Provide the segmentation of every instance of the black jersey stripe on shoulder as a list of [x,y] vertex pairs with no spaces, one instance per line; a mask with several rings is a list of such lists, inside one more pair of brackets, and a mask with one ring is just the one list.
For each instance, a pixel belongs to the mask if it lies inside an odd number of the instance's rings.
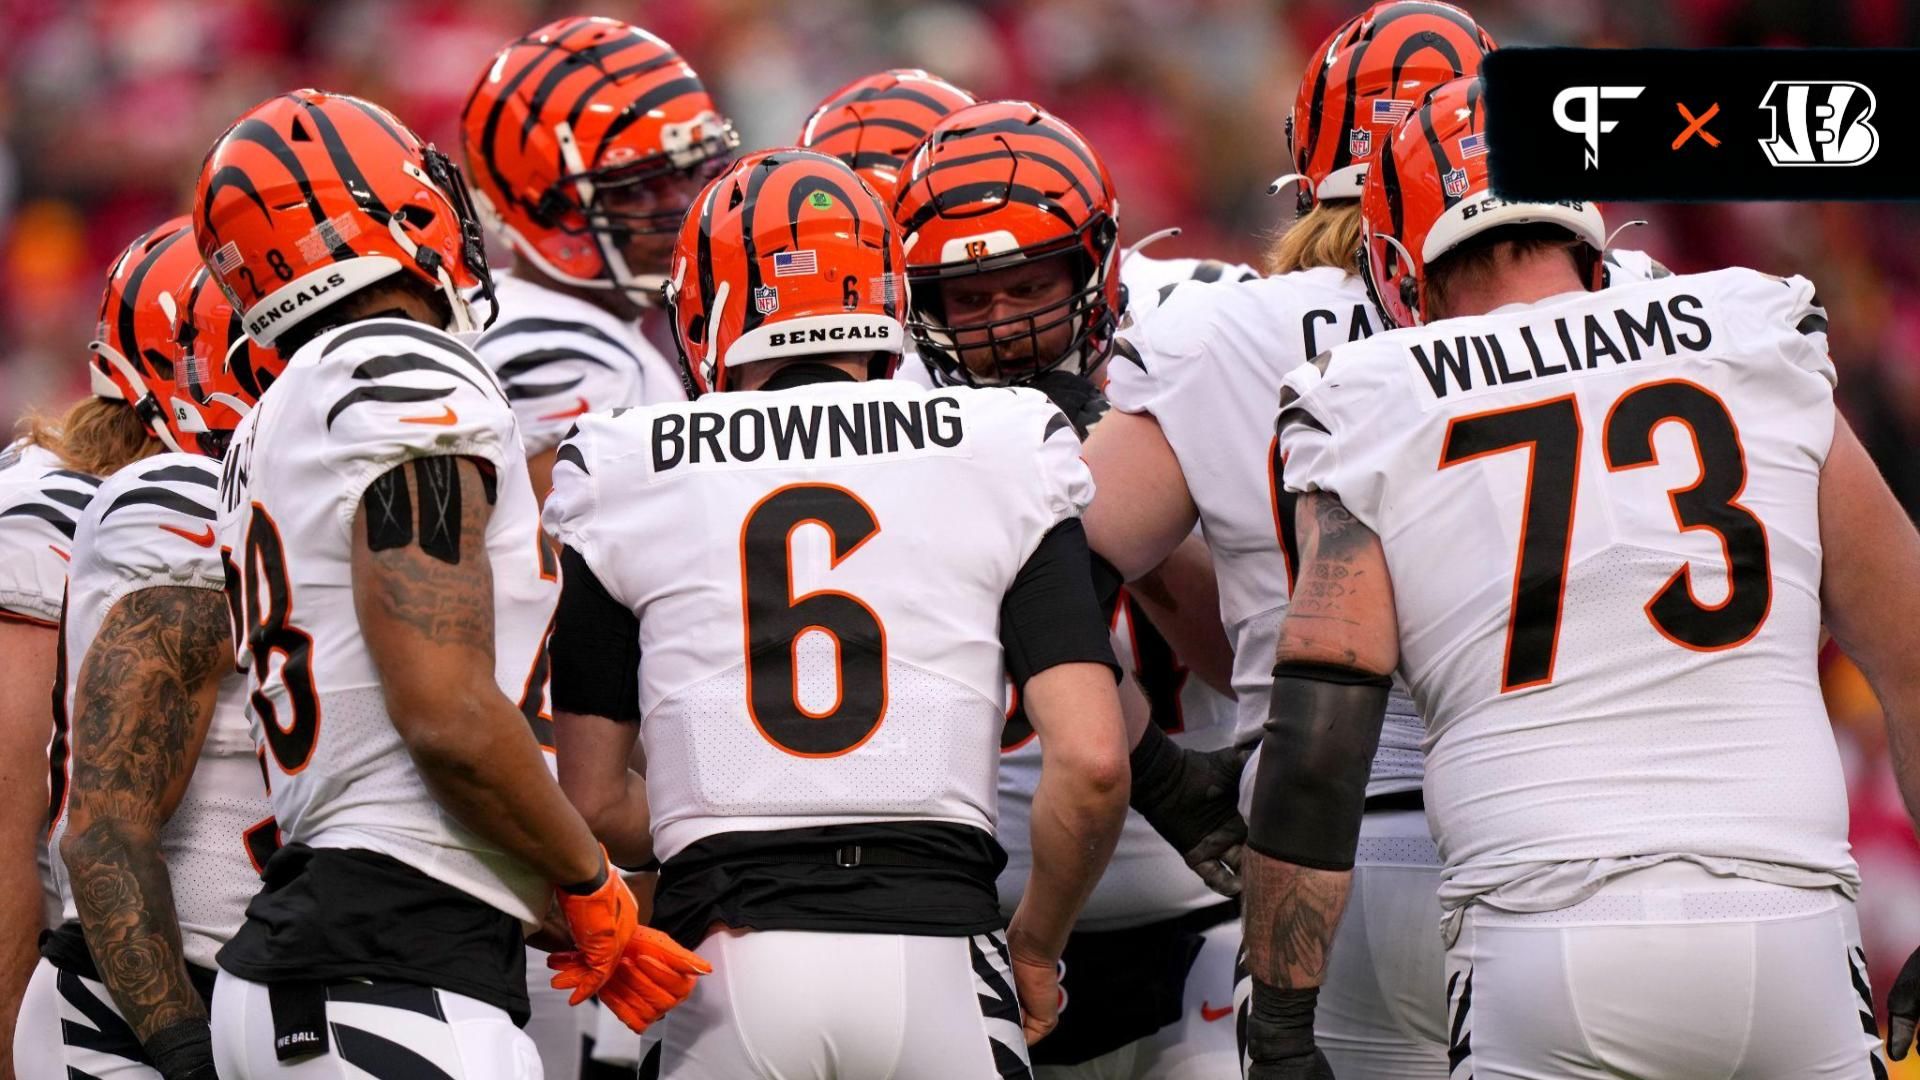
[[37,503],[30,503],[12,506],[0,512],[0,518],[14,516],[31,517],[45,521],[69,539],[74,536],[76,528],[75,521],[55,507]]
[[76,480],[97,488],[102,482],[102,478],[91,474],[62,468],[48,470],[45,476],[56,476]]
[[94,493],[90,491],[80,491],[62,488],[48,488],[41,491],[43,496],[76,509],[83,509],[91,502]]
[[[321,352],[323,358],[348,343],[370,337],[403,337],[412,339],[448,356],[456,358],[470,366],[476,371],[486,373],[485,381],[475,385],[486,386],[492,385],[493,377],[490,371],[471,349],[443,332],[422,324],[396,319],[381,319],[354,326],[338,333]],[[360,375],[357,368],[355,377],[366,378],[371,376]]]
[[639,359],[629,347],[599,328],[585,323],[548,318],[527,317],[512,320],[499,325],[488,331],[481,339],[481,345],[489,345],[504,338],[521,334],[562,332],[579,334],[599,341],[627,356],[638,365]]
[[418,387],[376,385],[356,388],[340,398],[329,410],[326,420],[326,426],[329,430],[337,417],[347,409],[362,402],[400,403],[415,403],[435,400],[449,396],[455,392],[453,387]]
[[451,365],[422,353],[411,352],[378,356],[363,362],[354,369],[353,378],[371,381],[405,371],[427,370],[444,372],[461,379],[478,390],[482,390],[480,384],[463,372]]
[[1071,428],[1071,423],[1064,414],[1056,410],[1053,415],[1048,421],[1044,431],[1042,439],[1043,443],[1049,439],[1058,431],[1063,428]]
[[210,458],[209,465],[205,467],[194,465],[170,465],[154,471],[140,474],[143,480],[160,482],[171,481],[191,483],[209,487],[217,487],[217,477],[213,471]]
[[504,388],[509,401],[518,401],[539,399],[564,393],[576,387],[586,379],[582,375],[565,381],[544,383],[510,383]]
[[218,516],[214,510],[195,501],[185,494],[170,488],[154,487],[143,487],[132,489],[118,496],[101,517],[102,522],[119,509],[130,505],[149,504],[156,505],[203,520],[212,521]]
[[504,382],[508,382],[522,375],[551,364],[571,360],[582,360],[612,370],[613,366],[601,358],[582,350],[560,347],[534,350],[519,355],[496,368],[496,375]]
[[556,462],[567,462],[572,464],[585,474],[590,474],[582,454],[575,444],[568,442],[562,444],[556,454]]

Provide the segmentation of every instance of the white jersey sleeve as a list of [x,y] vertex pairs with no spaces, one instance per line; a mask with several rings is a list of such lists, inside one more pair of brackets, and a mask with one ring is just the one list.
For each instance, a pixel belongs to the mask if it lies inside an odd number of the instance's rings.
[[[1360,280],[1337,269],[1322,268],[1276,276],[1173,290],[1161,310],[1122,334],[1121,353],[1109,364],[1108,397],[1118,410],[1153,416],[1177,458],[1196,506],[1218,580],[1222,620],[1233,643],[1238,742],[1257,742],[1266,721],[1278,627],[1290,593],[1292,566],[1291,500],[1273,482],[1278,458],[1274,411],[1286,370],[1337,344],[1365,339],[1377,331],[1378,318]],[[1419,789],[1423,727],[1405,694],[1395,693],[1370,776],[1370,796]]]
[[374,318],[329,331],[297,349],[280,378],[241,425],[223,471],[218,529],[221,544],[232,551],[245,610],[256,622],[240,655],[254,687],[255,732],[266,752],[274,810],[288,842],[383,853],[514,917],[537,922],[551,895],[540,875],[440,809],[387,712],[377,668],[361,630],[352,587],[353,521],[373,480],[412,459],[466,455],[486,465],[492,505],[482,540],[492,575],[495,681],[502,694],[519,706],[537,743],[551,745],[545,641],[557,598],[558,564],[541,534],[517,423],[504,394],[486,367],[468,348],[446,333],[406,320]]
[[44,449],[20,441],[0,452],[0,565],[0,616],[49,625],[58,624],[76,524],[100,482],[96,477],[64,468],[58,457]]
[[527,454],[533,455],[555,447],[580,415],[634,406],[650,400],[674,400],[684,396],[676,368],[643,338],[636,326],[582,300],[503,273],[495,279],[499,317],[477,340],[474,350],[498,378],[518,418]]
[[[91,647],[114,606],[150,588],[179,587],[221,592],[224,574],[214,528],[218,463],[199,455],[168,453],[137,461],[107,479],[79,524],[74,547],[68,611],[64,629],[68,680],[62,690],[66,717],[72,717]],[[277,839],[248,727],[245,680],[235,673],[222,680],[210,725],[184,796],[160,834],[188,962],[212,969],[216,950],[233,935],[257,886],[258,867]],[[70,782],[72,755],[85,752],[86,725],[75,723],[55,741],[60,774],[53,782],[63,793]],[[67,919],[77,919],[69,888],[62,887]],[[64,797],[52,843],[65,831]],[[225,622],[226,601],[219,599],[220,617]],[[64,887],[65,866],[54,863]]]
[[1672,272],[1664,265],[1644,251],[1614,248],[1607,251],[1604,257],[1607,265],[1607,283],[1609,287],[1651,280],[1671,276]]
[[1845,789],[1815,670],[1820,624],[1819,478],[1834,428],[1833,366],[1826,354],[1826,319],[1809,282],[1738,269],[1670,276],[1390,333],[1344,347],[1289,374],[1280,418],[1287,490],[1331,492],[1381,539],[1393,585],[1403,674],[1429,721],[1426,802],[1446,866],[1441,899],[1451,911],[1482,895],[1513,910],[1548,910],[1580,899],[1612,874],[1664,858],[1688,858],[1718,871],[1795,885],[1854,887],[1859,879],[1847,850]]
[[[1085,507],[1093,488],[1071,427],[1043,394],[1025,389],[923,391],[898,379],[710,395],[695,402],[586,417],[561,448],[543,518],[550,532],[582,557],[609,594],[639,616],[639,697],[656,851],[663,860],[715,834],[866,822],[939,820],[994,830],[995,771],[1007,704],[999,615],[1003,597],[1047,532]],[[940,604],[927,604],[928,582],[940,582]]]
[[1120,271],[1123,283],[1128,290],[1127,317],[1139,322],[1158,309],[1177,288],[1189,283],[1204,284],[1255,280],[1261,276],[1252,266],[1213,259],[1185,258],[1160,259],[1142,254],[1130,253],[1123,258]]
[[519,452],[522,440],[504,392],[474,355],[442,332],[395,320],[375,320],[327,335],[306,388],[313,396],[295,406],[316,411],[316,441],[311,450],[336,481],[326,492],[342,535],[348,535],[367,485],[394,467],[417,457],[444,455],[475,457],[498,469]]

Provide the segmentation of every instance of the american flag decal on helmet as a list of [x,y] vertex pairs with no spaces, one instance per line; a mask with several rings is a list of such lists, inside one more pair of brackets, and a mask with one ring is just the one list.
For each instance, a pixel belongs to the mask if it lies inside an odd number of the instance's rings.
[[779,252],[774,255],[774,277],[781,277],[813,274],[817,272],[816,254],[814,250],[807,249],[798,251]]
[[228,241],[213,253],[211,260],[215,270],[222,274],[232,273],[243,265],[244,260],[235,241]]
[[1398,123],[1412,113],[1416,103],[1412,101],[1401,99],[1376,99],[1372,104],[1371,122],[1373,126],[1390,126]]
[[1486,137],[1484,133],[1474,133],[1462,137],[1458,142],[1458,148],[1463,158],[1471,158],[1483,155],[1487,152]]

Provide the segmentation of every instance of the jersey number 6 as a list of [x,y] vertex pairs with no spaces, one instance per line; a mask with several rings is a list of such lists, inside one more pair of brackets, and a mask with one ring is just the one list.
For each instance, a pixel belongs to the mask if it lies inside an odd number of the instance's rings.
[[[1615,472],[1656,464],[1653,431],[1667,421],[1679,422],[1690,434],[1702,470],[1694,484],[1668,492],[1675,523],[1681,531],[1706,530],[1718,537],[1730,575],[1726,597],[1718,604],[1705,604],[1695,596],[1690,565],[1683,563],[1644,606],[1653,628],[1676,644],[1696,651],[1716,651],[1741,645],[1758,631],[1770,609],[1772,579],[1766,528],[1739,500],[1747,480],[1744,452],[1732,417],[1718,396],[1690,381],[1668,380],[1636,386],[1614,402],[1603,425],[1602,440],[1607,470]],[[1442,469],[1523,447],[1530,456],[1501,692],[1552,682],[1578,487],[1582,431],[1576,402],[1569,395],[1515,407],[1455,418],[1449,425],[1439,465]]]
[[[748,713],[763,736],[783,751],[802,757],[833,757],[855,750],[874,734],[884,717],[887,703],[886,629],[877,613],[861,600],[843,591],[824,589],[796,596],[793,590],[792,535],[802,524],[813,524],[825,530],[831,543],[830,569],[837,567],[881,529],[871,509],[851,492],[834,485],[812,483],[783,486],[764,497],[745,517],[740,540]],[[798,649],[802,638],[816,631],[833,639],[836,691],[834,702],[823,711],[810,711],[800,700]]]

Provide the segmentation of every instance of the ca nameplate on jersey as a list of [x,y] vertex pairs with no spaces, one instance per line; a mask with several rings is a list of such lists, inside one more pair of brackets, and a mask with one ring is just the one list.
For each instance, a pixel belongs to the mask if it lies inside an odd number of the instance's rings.
[[697,406],[657,412],[649,418],[649,441],[655,475],[710,466],[763,464],[770,467],[797,461],[966,453],[963,446],[965,434],[960,404],[951,394],[876,400],[802,401],[746,407],[701,408]]
[[1707,350],[1715,338],[1701,299],[1686,292],[1668,293],[1639,289],[1620,295],[1618,304],[1607,311],[1572,311],[1556,315],[1549,308],[1527,319],[1446,320],[1423,330],[1405,330],[1406,363],[1430,394],[1421,399],[1422,411],[1430,411],[1448,402],[1529,383],[1548,385],[1571,381],[1584,374],[1631,364],[1654,363]]

